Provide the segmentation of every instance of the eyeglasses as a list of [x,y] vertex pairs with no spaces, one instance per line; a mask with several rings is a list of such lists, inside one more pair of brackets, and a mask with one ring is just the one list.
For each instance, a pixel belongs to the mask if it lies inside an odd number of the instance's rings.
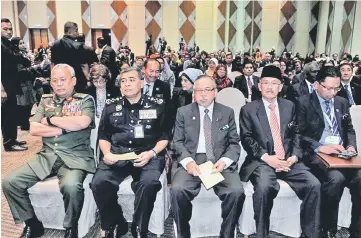
[[195,89],[194,91],[198,93],[208,93],[214,91],[215,88],[207,88],[205,89]]
[[261,84],[265,86],[270,86],[275,87],[281,85],[282,85],[282,83],[272,82],[262,82]]
[[334,88],[330,87],[327,87],[322,84],[322,83],[318,83],[328,91],[332,91],[339,92],[341,89],[341,87]]
[[106,80],[103,78],[99,78],[91,80],[94,82],[92,83],[105,83]]

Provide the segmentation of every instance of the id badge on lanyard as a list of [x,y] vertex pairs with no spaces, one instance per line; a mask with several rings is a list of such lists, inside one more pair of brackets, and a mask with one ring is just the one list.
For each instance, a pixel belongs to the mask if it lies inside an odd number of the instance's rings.
[[325,144],[328,145],[339,145],[340,139],[340,137],[334,134],[336,133],[333,128],[333,125],[331,120],[327,115],[327,114],[323,112],[324,115],[328,124],[329,128],[331,132],[332,136],[327,136],[325,140]]

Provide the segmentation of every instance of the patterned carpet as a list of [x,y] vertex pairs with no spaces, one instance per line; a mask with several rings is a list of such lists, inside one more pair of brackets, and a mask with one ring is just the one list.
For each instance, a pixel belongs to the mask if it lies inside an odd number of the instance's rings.
[[[9,172],[22,165],[32,157],[41,147],[41,139],[38,137],[33,137],[25,133],[19,131],[18,135],[20,135],[18,139],[21,140],[26,140],[29,146],[29,150],[24,152],[4,152],[2,147],[1,166],[1,179],[3,179]],[[16,238],[20,236],[24,225],[21,224],[15,225],[11,215],[9,207],[3,193],[1,193],[1,237],[6,238]],[[173,227],[172,217],[168,217],[168,218],[165,222],[165,233],[160,237],[168,238],[175,237]],[[89,238],[97,238],[101,237],[100,232],[100,226],[99,217],[97,216],[96,222],[89,232],[86,237]],[[64,231],[47,229],[43,237],[50,238],[59,238],[64,236]],[[283,238],[287,237],[275,233],[271,233],[270,238]],[[128,238],[132,237],[129,232],[125,237]],[[237,237],[243,237],[243,235],[238,232]],[[157,236],[153,234],[148,235],[152,238]],[[342,237],[348,237],[347,235],[345,236],[339,236]],[[254,238],[253,234],[250,238]]]

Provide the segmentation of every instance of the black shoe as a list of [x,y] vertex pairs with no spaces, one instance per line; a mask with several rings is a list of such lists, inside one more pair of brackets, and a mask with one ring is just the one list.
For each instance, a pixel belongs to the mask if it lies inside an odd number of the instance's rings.
[[24,145],[28,143],[25,141],[15,141],[15,145],[23,146]]
[[131,233],[133,237],[134,238],[148,238],[148,233],[146,232],[140,232],[138,226],[134,223],[132,223],[131,229]]
[[13,146],[6,148],[8,147],[4,147],[4,150],[7,152],[16,152],[28,150],[28,148],[26,147],[21,146],[17,145],[13,145]]
[[128,223],[125,221],[124,223],[118,224],[105,231],[105,238],[122,238],[120,237],[128,233]]
[[34,238],[42,236],[44,233],[44,228],[42,224],[38,227],[34,227],[26,226],[23,231],[23,232],[20,237],[21,238]]
[[336,232],[335,232],[331,230],[327,230],[329,231],[324,231],[324,238],[336,238]]
[[64,238],[78,238],[78,228],[79,227],[75,226],[71,228],[67,228],[65,232]]

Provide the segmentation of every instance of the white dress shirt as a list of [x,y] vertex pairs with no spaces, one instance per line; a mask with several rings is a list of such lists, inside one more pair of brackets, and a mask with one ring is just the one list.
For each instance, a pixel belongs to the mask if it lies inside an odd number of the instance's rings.
[[148,83],[145,79],[144,82],[143,94],[145,94],[147,91],[148,86],[146,85],[150,85],[149,88],[149,90],[148,95],[151,96],[152,96],[152,94],[154,86],[154,82],[150,82]]
[[[206,153],[205,137],[204,132],[204,120],[205,114],[204,110],[207,109],[209,110],[208,114],[212,122],[212,119],[214,103],[212,101],[212,103],[208,108],[204,108],[203,106],[198,105],[199,109],[200,121],[199,142],[198,143],[197,152],[195,153]],[[193,161],[194,161],[194,159],[190,157],[187,157],[180,161],[180,163],[186,170],[187,168],[187,164]],[[226,165],[224,169],[228,168],[234,161],[226,157],[223,157],[219,159],[222,161],[226,164]]]
[[305,81],[308,87],[309,93],[312,93],[311,87],[313,86],[310,86],[314,84],[310,83],[306,78]]
[[[263,97],[262,100],[265,108],[268,120],[268,121],[271,128],[270,119],[271,121],[270,116],[271,111],[269,107],[269,106],[271,103],[266,100]],[[275,107],[275,111],[278,123],[279,128],[280,126],[280,122],[279,109],[277,100],[276,99],[274,103]],[[268,153],[266,153],[262,155],[261,160],[264,160],[264,156],[268,155]]]

